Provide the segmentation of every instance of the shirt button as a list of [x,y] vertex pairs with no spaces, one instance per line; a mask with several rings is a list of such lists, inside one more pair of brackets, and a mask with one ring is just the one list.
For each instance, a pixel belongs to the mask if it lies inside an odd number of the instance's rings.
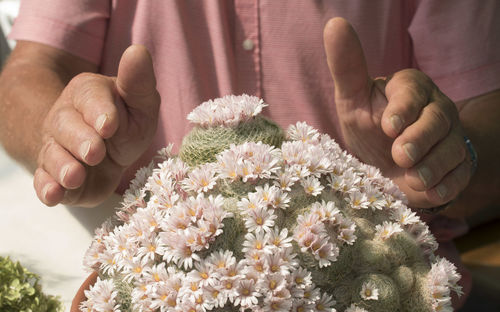
[[242,45],[244,50],[249,51],[253,49],[254,47],[254,43],[251,39],[247,39],[245,40],[244,40]]

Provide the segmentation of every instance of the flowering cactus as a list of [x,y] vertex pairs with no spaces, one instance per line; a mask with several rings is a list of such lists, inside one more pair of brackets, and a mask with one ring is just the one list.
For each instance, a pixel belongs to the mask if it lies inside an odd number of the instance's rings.
[[95,238],[84,259],[85,266],[100,273],[98,280],[85,294],[87,298],[80,306],[82,311],[403,311],[451,311],[450,291],[460,294],[461,290],[457,283],[460,278],[454,265],[445,259],[433,256],[437,243],[426,225],[406,206],[407,200],[392,181],[383,177],[377,168],[364,164],[341,149],[334,140],[302,122],[290,126],[286,133],[273,122],[258,115],[267,104],[255,97],[244,95],[225,97],[203,103],[187,116],[195,125],[194,129],[185,137],[178,156],[171,155],[172,146],[162,149],[149,166],[139,170],[126,193],[116,216],[97,229]]

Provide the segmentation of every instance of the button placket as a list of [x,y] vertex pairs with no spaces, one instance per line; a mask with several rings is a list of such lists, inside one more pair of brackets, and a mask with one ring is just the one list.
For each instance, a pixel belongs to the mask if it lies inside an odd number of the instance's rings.
[[236,38],[237,63],[239,67],[238,78],[239,84],[243,92],[252,93],[257,96],[261,97],[261,75],[259,29],[259,0],[252,1],[244,0],[235,0],[235,13],[238,20],[235,40]]
[[244,50],[249,51],[250,51],[254,49],[254,43],[252,39],[248,38],[244,40],[242,44]]

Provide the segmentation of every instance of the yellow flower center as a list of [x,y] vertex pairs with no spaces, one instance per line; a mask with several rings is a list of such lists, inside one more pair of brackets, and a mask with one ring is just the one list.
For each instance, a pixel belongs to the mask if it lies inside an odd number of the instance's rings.
[[190,287],[193,292],[197,290],[198,290],[198,285],[195,283],[191,283],[191,287]]
[[275,280],[271,280],[269,284],[269,288],[271,289],[275,289],[277,284]]

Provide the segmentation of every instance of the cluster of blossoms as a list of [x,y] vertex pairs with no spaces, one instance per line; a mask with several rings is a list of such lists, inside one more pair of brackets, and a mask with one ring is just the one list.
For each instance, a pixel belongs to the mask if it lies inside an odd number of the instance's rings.
[[[278,147],[259,142],[228,144],[224,151],[215,155],[213,162],[190,164],[171,153],[172,146],[162,149],[152,164],[138,171],[115,217],[96,230],[96,236],[84,259],[85,267],[99,272],[100,278],[86,293],[87,299],[81,305],[81,311],[292,311],[296,312],[345,311],[451,311],[450,291],[461,292],[457,283],[460,277],[451,262],[433,257],[437,245],[427,226],[406,205],[406,198],[389,179],[383,177],[378,169],[362,163],[342,150],[334,140],[300,121],[288,129],[285,142]],[[261,99],[244,95],[227,97],[204,103],[189,115],[189,119],[210,132],[210,127],[235,127],[256,117],[265,105]]]
[[187,119],[196,124],[203,127],[207,127],[221,125],[232,127],[253,117],[258,115],[266,105],[263,100],[253,96],[245,95],[237,96],[233,95],[229,95],[222,98],[207,101],[198,106],[195,110],[188,114]]
[[295,229],[294,238],[302,252],[310,252],[318,262],[319,268],[329,266],[332,262],[336,261],[339,251],[338,243],[342,243],[353,244],[357,238],[354,234],[356,227],[355,223],[348,218],[343,217],[339,209],[336,209],[333,202],[321,203],[316,202],[311,205],[311,211],[304,215],[299,215],[297,219],[297,225]]
[[429,273],[428,286],[432,295],[432,306],[435,311],[451,311],[453,310],[451,305],[450,292],[453,291],[459,294],[461,293],[461,289],[457,284],[461,277],[456,271],[456,269],[454,265],[446,259],[437,257],[436,261],[432,265],[432,267]]

